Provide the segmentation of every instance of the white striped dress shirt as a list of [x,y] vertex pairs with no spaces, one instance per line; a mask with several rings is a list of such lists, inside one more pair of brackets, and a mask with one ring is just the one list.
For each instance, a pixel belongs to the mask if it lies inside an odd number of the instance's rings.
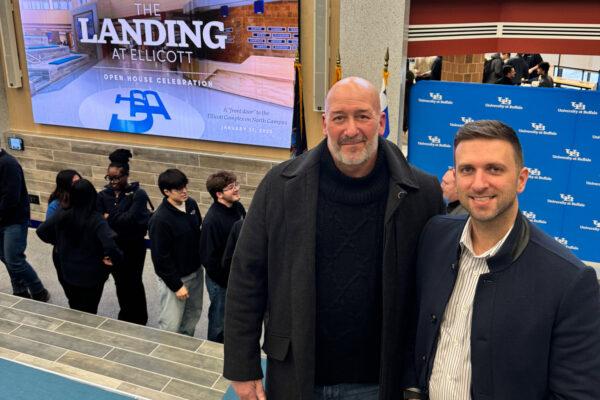
[[486,260],[496,254],[508,236],[512,227],[503,238],[490,249],[478,256],[474,254],[471,238],[471,218],[469,218],[463,230],[460,241],[462,248],[456,282],[442,319],[433,368],[429,383],[430,400],[470,400],[471,374],[471,349],[470,345],[473,302],[478,281],[480,275],[490,271]]

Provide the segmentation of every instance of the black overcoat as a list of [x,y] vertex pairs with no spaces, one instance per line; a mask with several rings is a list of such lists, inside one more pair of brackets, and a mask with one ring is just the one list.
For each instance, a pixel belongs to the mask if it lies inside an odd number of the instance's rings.
[[[261,379],[260,354],[261,325],[266,314],[263,351],[267,354],[267,396],[269,400],[314,399],[316,287],[315,282],[316,212],[318,193],[319,159],[326,143],[325,139],[314,149],[297,158],[282,163],[268,172],[256,191],[239,238],[232,263],[227,295],[225,325],[225,355],[224,376],[231,380],[244,381]],[[380,367],[381,399],[402,399],[401,378],[408,333],[408,319],[414,304],[414,289],[416,250],[420,231],[431,216],[444,212],[445,208],[438,179],[409,165],[397,146],[384,139],[379,139],[379,151],[385,151],[390,177],[384,224],[384,239],[382,277],[382,298],[383,304],[381,369]]]

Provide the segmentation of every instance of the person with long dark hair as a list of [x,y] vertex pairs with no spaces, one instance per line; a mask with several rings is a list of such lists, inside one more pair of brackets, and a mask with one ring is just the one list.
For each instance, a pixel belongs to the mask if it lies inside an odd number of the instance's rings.
[[[70,199],[70,192],[72,183],[82,178],[77,171],[71,169],[60,170],[56,177],[56,187],[49,197],[48,201],[48,205],[46,213],[46,220],[48,220],[54,213],[60,209],[66,209],[69,207]],[[60,263],[57,246],[53,246],[52,258],[57,274],[58,281],[63,288],[65,295],[70,302],[70,290],[71,286],[65,281]]]
[[72,184],[69,199],[70,205],[68,209],[60,209],[38,227],[37,232],[40,239],[57,247],[60,263],[65,281],[71,286],[69,302],[71,308],[96,314],[102,294],[103,288],[111,267],[118,268],[122,260],[122,253],[116,243],[116,233],[111,229],[103,216],[96,211],[96,205],[97,193],[93,185],[86,179],[80,179]]
[[105,179],[109,182],[99,194],[97,201],[97,209],[106,219],[111,228],[117,233],[117,243],[125,256],[121,267],[112,271],[115,282],[117,296],[120,308],[118,319],[129,322],[145,325],[148,318],[145,291],[142,279],[146,250],[145,236],[150,215],[147,204],[151,204],[145,191],[141,189],[138,182],[128,182],[129,172],[129,159],[133,156],[128,149],[117,149],[109,155],[110,162]]

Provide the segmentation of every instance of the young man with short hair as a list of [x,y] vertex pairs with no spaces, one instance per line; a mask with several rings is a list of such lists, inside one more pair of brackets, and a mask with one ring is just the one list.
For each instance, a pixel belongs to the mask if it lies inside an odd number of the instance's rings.
[[236,176],[233,172],[223,170],[212,174],[207,178],[206,187],[214,201],[205,216],[200,243],[200,252],[202,256],[202,263],[206,271],[206,286],[211,300],[208,316],[209,321],[208,328],[208,340],[223,343],[224,325],[225,299],[229,270],[222,268],[222,259],[229,234],[234,223],[244,217],[246,213],[244,207],[240,202],[239,187]]
[[202,218],[195,200],[188,196],[187,184],[188,180],[184,173],[177,169],[168,169],[159,175],[158,186],[164,197],[163,201],[149,221],[149,233],[151,244],[151,255],[158,281],[161,309],[159,317],[159,327],[164,330],[193,336],[202,311],[203,291],[203,271],[201,267],[199,246]]
[[539,87],[547,87],[551,88],[554,87],[553,79],[548,75],[549,67],[550,69],[550,64],[547,62],[541,62],[537,67],[537,72],[539,76],[538,81],[539,79]]
[[482,120],[465,124],[457,133],[454,140],[455,177],[459,200],[471,216],[436,216],[429,220],[419,240],[417,270],[418,317],[413,361],[416,365],[413,378],[421,392],[404,398],[426,398],[430,400],[542,399],[598,400],[600,396],[600,302],[597,277],[593,268],[585,265],[571,252],[524,217],[519,209],[517,195],[523,192],[528,177],[518,136],[513,129],[499,121]]

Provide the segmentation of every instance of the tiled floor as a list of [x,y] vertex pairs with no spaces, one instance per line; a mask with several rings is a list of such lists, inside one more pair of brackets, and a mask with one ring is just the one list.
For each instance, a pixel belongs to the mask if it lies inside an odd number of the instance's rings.
[[33,301],[0,293],[0,357],[16,361],[87,382],[123,392],[133,397],[164,400],[199,399],[221,399],[230,383],[221,375],[223,360],[222,345],[195,338],[170,333],[64,308],[55,305]]

